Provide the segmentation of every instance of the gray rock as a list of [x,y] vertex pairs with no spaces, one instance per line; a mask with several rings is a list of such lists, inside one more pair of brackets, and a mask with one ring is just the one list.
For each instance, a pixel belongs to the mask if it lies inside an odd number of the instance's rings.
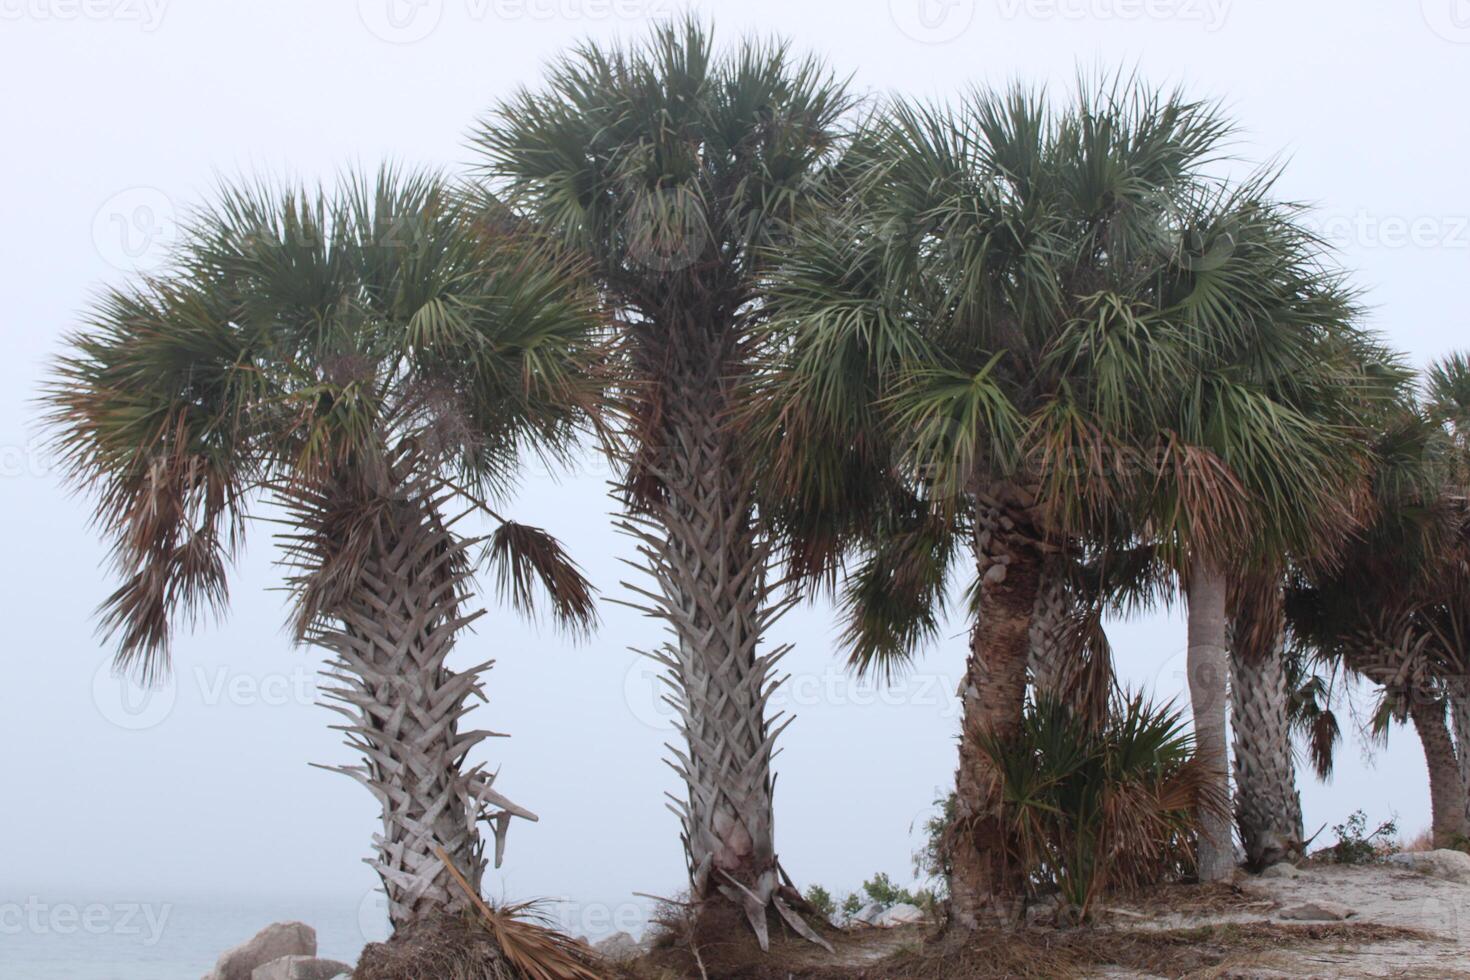
[[289,955],[272,961],[256,968],[252,974],[252,980],[334,980],[339,977],[348,977],[352,971],[351,965],[332,960],[298,955]]
[[1387,859],[1390,863],[1406,867],[1417,872],[1433,877],[1463,884],[1470,884],[1470,854],[1455,850],[1439,849],[1423,852],[1403,852],[1392,855]]
[[1281,862],[1267,867],[1261,873],[1259,877],[1277,879],[1294,879],[1302,877],[1302,872],[1289,862]]
[[898,903],[880,913],[873,921],[873,925],[886,928],[922,922],[924,917],[922,910],[910,903]]
[[253,980],[253,971],[258,967],[287,956],[315,957],[317,949],[316,933],[311,927],[299,922],[270,924],[249,940],[228,950],[219,957],[214,970],[203,980]]
[[1311,901],[1285,908],[1278,913],[1281,919],[1300,921],[1342,921],[1356,914],[1355,910],[1345,905],[1328,901]]
[[870,902],[853,914],[850,921],[856,924],[875,925],[884,910],[883,906],[876,902]]
[[594,944],[593,949],[607,960],[614,962],[626,962],[637,958],[643,951],[635,939],[628,932],[618,932]]

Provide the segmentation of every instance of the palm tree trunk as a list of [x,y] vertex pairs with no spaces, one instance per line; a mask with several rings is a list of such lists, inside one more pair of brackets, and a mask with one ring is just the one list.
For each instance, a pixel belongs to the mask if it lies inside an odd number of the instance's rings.
[[1304,841],[1300,800],[1295,784],[1295,773],[1288,717],[1289,694],[1283,657],[1284,627],[1280,587],[1274,583],[1265,586],[1258,602],[1240,602],[1231,629],[1232,645],[1230,690],[1236,799],[1235,814],[1249,866],[1257,868],[1302,856]]
[[458,633],[483,612],[462,613],[472,566],[465,553],[471,543],[451,533],[437,517],[427,494],[411,491],[377,508],[371,549],[344,598],[330,610],[339,627],[316,630],[311,639],[336,654],[325,673],[333,685],[323,691],[329,707],[346,717],[347,742],[364,756],[360,765],[329,767],[358,779],[382,805],[382,834],[374,836],[375,856],[367,862],[378,872],[387,894],[389,917],[395,929],[430,913],[463,911],[471,904],[435,851],[441,848],[478,893],[486,864],[478,821],[490,821],[497,837],[496,864],[500,862],[505,826],[512,815],[537,819],[493,790],[494,775],[480,766],[464,769],[469,750],[494,732],[460,730],[459,721],[484,694],[479,676],[489,663],[456,673],[444,664]]
[[640,550],[658,587],[657,594],[623,583],[652,603],[640,609],[667,622],[673,641],[647,654],[666,667],[670,698],[677,708],[685,749],[674,748],[670,764],[686,785],[686,797],[671,804],[680,819],[693,896],[705,915],[722,898],[743,911],[763,949],[768,947],[768,914],[774,910],[800,933],[825,945],[792,909],[800,896],[787,886],[775,850],[772,763],[774,741],[791,719],[767,715],[767,704],[777,684],[773,670],[789,646],[760,651],[762,635],[790,602],[770,604],[766,577],[768,550],[755,529],[747,468],[722,423],[725,397],[721,380],[700,375],[698,368],[666,407],[664,446],[655,462],[644,462],[661,491],[621,526],[641,542]]
[[1470,833],[1470,679],[1458,674],[1447,680],[1449,700],[1454,726],[1454,734],[1456,753],[1464,793],[1465,827]]
[[[1226,741],[1226,721],[1228,670],[1226,644],[1226,604],[1227,582],[1223,573],[1210,562],[1196,558],[1189,570],[1187,590],[1188,622],[1187,669],[1197,755],[1216,774],[1223,799],[1229,799],[1228,755]],[[1198,867],[1200,880],[1206,882],[1227,880],[1233,872],[1234,858],[1229,815],[1206,809],[1201,813]]]
[[1075,603],[1065,575],[1049,562],[1041,577],[1029,632],[1029,672],[1036,697],[1058,701],[1064,697],[1072,658],[1068,656],[1067,631],[1075,616]]
[[1465,787],[1456,751],[1445,718],[1444,702],[1415,693],[1410,696],[1410,714],[1424,750],[1430,783],[1432,834],[1435,847],[1452,847],[1466,834]]
[[1012,922],[1023,890],[1022,870],[1009,860],[998,773],[981,746],[984,737],[1004,739],[1018,736],[1024,710],[1031,621],[1040,588],[1041,562],[1034,535],[1025,533],[1011,517],[993,508],[977,507],[975,551],[980,581],[979,603],[962,695],[963,708],[956,790],[956,818],[951,829],[951,928],[972,932],[986,917]]

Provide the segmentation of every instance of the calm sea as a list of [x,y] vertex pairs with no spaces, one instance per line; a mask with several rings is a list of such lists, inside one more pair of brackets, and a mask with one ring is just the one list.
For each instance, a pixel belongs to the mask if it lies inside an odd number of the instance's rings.
[[248,902],[191,899],[168,903],[98,902],[78,905],[37,895],[0,900],[0,977],[4,980],[198,980],[212,968],[220,952],[247,939],[271,922],[299,920],[317,929],[319,955],[353,964],[365,943],[381,939],[388,932],[381,902],[377,897],[330,900]]
[[[39,895],[15,897],[0,894],[0,980],[198,980],[210,970],[221,952],[244,941],[272,922],[302,921],[317,930],[319,956],[354,964],[364,944],[384,939],[388,933],[385,904],[380,893],[332,899],[250,901],[183,899],[167,903],[105,902],[75,903]],[[639,935],[646,922],[646,902],[628,901],[612,903],[550,903],[543,907],[554,923],[566,932],[596,940],[619,930]]]

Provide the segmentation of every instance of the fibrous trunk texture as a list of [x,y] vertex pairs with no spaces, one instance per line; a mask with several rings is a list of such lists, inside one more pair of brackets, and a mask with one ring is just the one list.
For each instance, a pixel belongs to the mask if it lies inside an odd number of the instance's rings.
[[768,549],[754,526],[748,470],[723,423],[725,400],[723,381],[698,362],[691,364],[677,395],[666,401],[662,448],[646,465],[661,491],[623,526],[640,541],[640,551],[657,585],[657,594],[623,583],[650,601],[643,610],[665,621],[674,639],[659,649],[644,652],[666,667],[670,702],[676,707],[684,748],[671,747],[671,765],[686,785],[686,795],[671,806],[680,818],[694,901],[705,907],[724,899],[743,911],[763,949],[768,948],[768,913],[775,911],[801,934],[825,945],[792,908],[799,896],[786,887],[775,849],[772,760],[776,738],[791,718],[768,714],[768,703],[778,683],[773,669],[789,647],[760,650],[763,633],[790,603],[770,603],[766,577]]
[[1230,692],[1235,780],[1235,816],[1249,866],[1257,868],[1303,856],[1304,841],[1300,798],[1297,790],[1288,716],[1289,694],[1284,659],[1284,620],[1280,587],[1271,582],[1251,601],[1239,602],[1231,630]]
[[1004,740],[1018,736],[1023,717],[1031,636],[1030,627],[1040,585],[1041,557],[1034,532],[997,508],[979,506],[974,544],[980,583],[977,615],[962,693],[962,719],[956,787],[956,815],[949,843],[951,863],[951,928],[969,932],[986,922],[1013,923],[1022,894],[1022,870],[1009,859],[998,772],[981,746],[985,738]]
[[374,836],[376,855],[367,862],[379,873],[387,894],[389,918],[396,929],[429,913],[461,911],[471,902],[435,853],[441,847],[477,891],[486,865],[478,821],[490,822],[496,836],[496,864],[500,862],[506,825],[513,815],[536,819],[492,788],[495,776],[480,765],[465,769],[470,749],[494,732],[460,729],[460,719],[484,696],[480,676],[490,662],[457,673],[444,664],[458,633],[481,613],[463,613],[472,564],[464,553],[472,543],[453,534],[439,518],[431,490],[417,482],[373,506],[372,543],[343,598],[327,612],[335,624],[319,628],[312,640],[336,654],[326,670],[328,706],[346,716],[347,742],[364,756],[362,764],[332,767],[360,781],[382,804],[382,833]]
[[[1228,751],[1226,741],[1226,718],[1228,695],[1228,673],[1226,605],[1228,583],[1222,572],[1208,561],[1196,560],[1189,571],[1187,590],[1188,639],[1187,668],[1197,758],[1213,773],[1222,799],[1229,799]],[[1206,882],[1227,880],[1235,866],[1229,814],[1206,809],[1201,812],[1198,866],[1200,880]]]
[[1423,697],[1410,697],[1410,714],[1424,750],[1430,785],[1432,833],[1435,847],[1453,847],[1466,835],[1467,825],[1465,810],[1465,786],[1456,752],[1445,718],[1445,706],[1443,702]]
[[1455,745],[1462,785],[1466,791],[1464,795],[1464,819],[1466,832],[1470,834],[1470,679],[1462,675],[1451,677],[1447,682],[1449,694],[1449,703],[1453,720]]
[[1030,627],[1029,667],[1032,684],[1037,697],[1060,701],[1070,687],[1069,680],[1077,665],[1076,644],[1069,642],[1070,631],[1075,630],[1078,611],[1074,593],[1062,568],[1055,567],[1061,562],[1048,562],[1040,582]]

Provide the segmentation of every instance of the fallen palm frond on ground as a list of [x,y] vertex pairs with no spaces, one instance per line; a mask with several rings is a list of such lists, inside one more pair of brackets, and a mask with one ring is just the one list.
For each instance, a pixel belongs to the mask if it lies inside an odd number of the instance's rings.
[[534,903],[522,903],[494,909],[476,893],[441,848],[437,854],[475,907],[472,914],[431,917],[398,930],[389,942],[367,946],[354,974],[354,980],[604,980],[609,975],[597,965],[595,955],[578,942],[538,921]]

